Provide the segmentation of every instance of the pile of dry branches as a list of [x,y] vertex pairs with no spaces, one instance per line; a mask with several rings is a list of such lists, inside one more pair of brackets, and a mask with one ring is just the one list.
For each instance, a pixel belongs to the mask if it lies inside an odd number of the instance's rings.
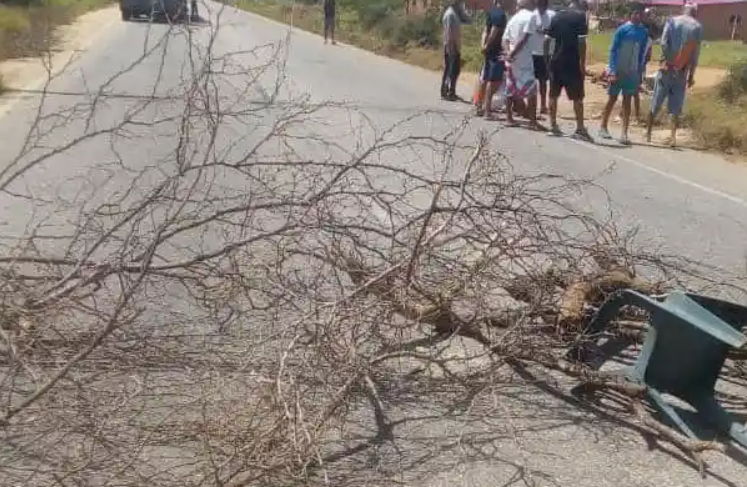
[[[584,384],[623,395],[644,424],[692,453],[717,446],[690,442],[650,418],[640,402],[642,387],[619,383],[562,358],[609,293],[628,286],[653,295],[705,276],[692,264],[642,252],[608,220],[574,206],[577,192],[600,190],[589,181],[574,181],[548,174],[521,175],[481,137],[448,120],[446,133],[417,133],[440,114],[417,113],[382,130],[353,109],[286,97],[281,81],[260,104],[245,83],[261,83],[278,68],[276,62],[259,63],[260,52],[219,54],[210,49],[220,23],[196,38],[173,32],[147,45],[123,76],[170,45],[190,46],[191,74],[168,88],[168,96],[121,101],[123,117],[107,125],[101,91],[51,115],[42,115],[0,176],[3,199],[28,209],[31,216],[6,234],[1,251],[2,314],[0,483],[4,485],[237,486],[329,483],[340,461],[339,442],[361,418],[376,426],[375,443],[391,439],[390,405],[397,400],[383,393],[383,382],[403,381],[430,366],[442,367],[450,388],[483,381],[499,367],[538,366],[563,372]],[[65,157],[83,158],[81,147],[100,142],[112,149],[96,160],[73,164],[86,175],[61,179],[54,193],[43,196],[28,184]],[[452,369],[466,358],[442,356],[442,346],[462,336],[479,345],[490,363],[467,372]],[[152,160],[125,150],[163,126],[170,127],[159,141],[165,155]],[[619,323],[621,333],[638,340],[644,327],[641,316]],[[62,130],[70,144],[50,150],[48,141]]]

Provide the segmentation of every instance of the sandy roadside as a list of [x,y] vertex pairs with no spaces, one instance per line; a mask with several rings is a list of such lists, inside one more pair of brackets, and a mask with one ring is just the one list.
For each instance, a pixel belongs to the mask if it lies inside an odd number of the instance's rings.
[[12,90],[24,90],[40,88],[49,77],[57,74],[99,40],[109,28],[119,20],[119,8],[114,5],[106,8],[86,13],[69,25],[63,26],[58,29],[59,43],[53,51],[43,57],[23,58],[9,60],[0,62],[0,73],[6,86],[11,90],[4,98],[12,98],[12,94]]

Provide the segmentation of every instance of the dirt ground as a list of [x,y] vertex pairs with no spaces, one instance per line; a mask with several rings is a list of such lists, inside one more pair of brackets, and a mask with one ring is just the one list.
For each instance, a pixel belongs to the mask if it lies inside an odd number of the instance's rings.
[[[604,84],[594,83],[591,78],[587,78],[586,89],[585,107],[586,119],[590,121],[599,121],[607,98],[606,90]],[[696,74],[696,84],[693,90],[706,90],[711,89],[720,83],[726,73],[724,69],[701,67]],[[570,121],[574,120],[572,105],[568,101],[561,97],[559,108],[559,118]],[[652,140],[653,144],[662,144],[669,136],[669,131],[665,125],[654,128]],[[678,145],[695,147],[695,143],[691,134],[687,129],[681,129],[678,133]],[[633,124],[631,128],[630,135],[632,140],[643,142],[645,133],[644,127]],[[610,130],[614,136],[619,129],[620,121],[620,107],[618,106],[613,114],[610,125]],[[461,77],[461,81],[471,87],[475,85],[478,76],[474,73],[464,73]],[[601,74],[605,67],[604,63],[588,66],[587,70],[597,75]],[[655,74],[656,65],[649,65],[648,74]],[[650,98],[650,93],[645,93],[643,98]]]
[[82,52],[95,43],[99,37],[119,19],[118,6],[113,6],[86,13],[80,17],[72,24],[60,27],[56,32],[59,41],[54,50],[41,57],[24,58],[8,60],[0,62],[0,74],[7,88],[19,90],[27,89],[35,83],[43,83],[46,79],[62,70]]

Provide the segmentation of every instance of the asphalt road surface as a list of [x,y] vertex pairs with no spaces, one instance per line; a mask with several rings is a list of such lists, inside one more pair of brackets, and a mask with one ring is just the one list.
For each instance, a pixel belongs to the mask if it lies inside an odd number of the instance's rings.
[[[439,75],[347,46],[325,46],[320,37],[286,27],[231,8],[211,4],[211,25],[172,29],[167,26],[114,21],[80,57],[49,85],[42,111],[38,112],[40,94],[28,93],[6,105],[0,118],[3,151],[0,160],[5,168],[23,146],[30,128],[46,134],[41,145],[23,159],[70,144],[84,131],[105,130],[127,118],[144,121],[178,115],[182,106],[169,98],[204,65],[198,56],[189,57],[189,49],[211,49],[215,56],[224,56],[222,89],[232,95],[233,104],[259,105],[273,98],[278,72],[283,77],[279,100],[307,95],[311,101],[343,103],[359,108],[370,124],[381,129],[424,110],[430,115],[403,124],[400,130],[439,137],[463,123],[467,139],[488,130],[493,148],[505,154],[519,172],[560,174],[578,178],[593,178],[609,192],[618,223],[627,228],[639,227],[641,237],[653,247],[742,272],[747,254],[747,166],[733,164],[711,155],[638,146],[594,145],[530,132],[520,128],[500,129],[499,125],[468,118],[469,105],[442,102],[438,96]],[[483,411],[479,417],[444,419],[413,418],[396,432],[400,439],[399,451],[382,451],[364,460],[401,479],[399,485],[440,486],[551,485],[574,486],[744,486],[747,468],[725,456],[710,455],[716,475],[702,482],[696,470],[667,448],[650,450],[640,435],[539,392],[495,384],[498,400],[485,395],[469,407]],[[92,137],[19,176],[27,190],[45,200],[54,220],[47,224],[64,226],[65,212],[59,212],[60,200],[70,207],[68,216],[79,213],[79,203],[96,204],[133,181],[114,172],[121,164],[157,172],[157,161],[174,149],[165,143],[177,128],[167,122],[111,137]],[[5,236],[25,231],[29,220],[39,219],[44,210],[6,195],[2,199]],[[339,112],[328,111],[330,119],[316,118],[301,130],[344,139],[352,137],[351,121]],[[606,197],[601,191],[578,195],[575,205],[604,211]],[[260,135],[242,133],[239,126],[220,137],[223,144],[248,144]],[[282,60],[282,69],[257,72],[258,82],[250,82],[246,67],[273,60]],[[96,105],[96,116],[83,118],[76,110],[87,110]],[[81,180],[59,187],[58,183],[78,174]],[[373,475],[365,485],[394,485],[389,481],[378,482]],[[140,109],[143,100],[163,99]],[[461,86],[463,97],[469,98],[470,86]],[[436,159],[423,161],[424,166],[439,164]],[[279,52],[270,47],[288,41]],[[166,35],[170,39],[166,47],[159,43]],[[142,191],[149,183],[141,177]],[[258,118],[273,116],[265,111]]]

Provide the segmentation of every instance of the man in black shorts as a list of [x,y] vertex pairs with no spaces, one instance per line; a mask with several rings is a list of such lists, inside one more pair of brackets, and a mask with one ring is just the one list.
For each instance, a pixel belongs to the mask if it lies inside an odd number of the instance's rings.
[[324,0],[323,6],[324,18],[324,43],[327,44],[329,39],[330,37],[332,45],[336,44],[334,35],[335,29],[336,5],[335,0]]
[[[566,95],[573,103],[576,120],[576,130],[573,137],[588,141],[592,140],[584,124],[584,109],[583,102],[585,94],[584,88],[586,65],[586,37],[588,33],[588,27],[586,15],[586,4],[584,0],[571,0],[570,9],[557,13],[551,21],[544,44],[544,53],[549,69],[550,78],[549,99],[549,111],[552,132],[557,135],[563,134],[557,124],[557,117],[558,99],[562,90],[565,89]],[[554,40],[555,46],[551,53],[550,45]]]
[[536,25],[536,33],[532,35],[530,42],[532,51],[534,68],[534,75],[537,80],[539,89],[539,99],[540,113],[544,115],[548,113],[547,106],[547,86],[549,79],[549,75],[547,63],[544,56],[543,47],[546,32],[556,12],[551,9],[549,0],[537,0],[536,4],[536,8],[533,13],[534,17],[533,21]]
[[492,100],[494,95],[503,81],[505,64],[503,59],[502,44],[502,39],[507,23],[507,17],[501,6],[501,0],[492,0],[492,4],[487,8],[484,42],[481,48],[484,58],[480,79],[479,94],[477,98],[478,102],[476,109],[477,116],[484,116],[493,120],[492,107]]

